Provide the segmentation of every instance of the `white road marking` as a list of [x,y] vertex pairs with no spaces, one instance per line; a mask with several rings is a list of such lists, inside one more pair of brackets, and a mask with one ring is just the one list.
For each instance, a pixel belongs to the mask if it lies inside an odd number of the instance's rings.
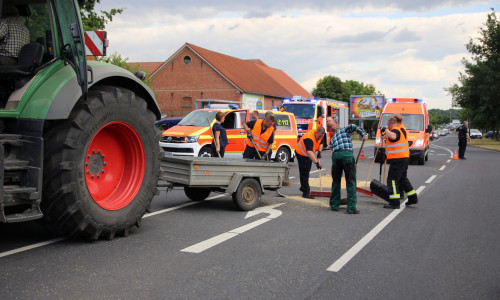
[[256,208],[252,211],[249,211],[245,217],[245,219],[252,216],[262,213],[266,213],[270,215],[264,218],[263,218],[242,226],[221,234],[196,244],[180,250],[181,252],[200,253],[223,242],[228,240],[238,235],[274,219],[280,216],[282,212],[273,208],[283,205],[284,203],[277,204],[263,207]]
[[441,171],[445,169],[446,167],[446,165],[443,165],[439,170]]
[[449,161],[448,159],[446,163],[450,163],[451,162],[450,158]]
[[[8,256],[33,249],[37,248],[58,242],[67,239],[66,238],[61,238],[56,238],[38,243],[11,250],[4,252],[0,253],[0,258]],[[192,205],[199,203],[200,202],[190,202],[184,204],[155,212],[146,214],[142,217],[145,218],[150,217],[156,215],[175,210],[184,207]],[[224,196],[224,194],[220,194],[222,195],[216,195],[205,200],[206,201],[210,200]]]
[[437,176],[438,175],[433,175],[424,183],[428,183],[427,184],[432,182]]
[[[367,234],[345,253],[327,269],[327,271],[338,272],[377,235],[397,216],[405,209],[406,200],[402,203],[400,209],[395,209],[383,220],[378,224]],[[420,194],[425,187],[426,186],[422,186],[417,189],[417,194]]]
[[38,243],[19,248],[8,251],[1,253],[0,254],[0,258],[15,254],[33,249],[51,244],[64,240],[66,239],[64,238],[57,238],[53,239]]

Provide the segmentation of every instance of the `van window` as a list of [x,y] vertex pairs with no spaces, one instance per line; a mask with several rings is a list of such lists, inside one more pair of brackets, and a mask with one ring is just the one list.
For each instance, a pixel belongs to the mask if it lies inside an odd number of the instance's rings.
[[243,125],[245,122],[246,124],[247,112],[245,111],[240,111],[239,114],[239,118],[240,122],[239,123],[239,127],[236,128],[244,128]]
[[[425,130],[424,127],[424,116],[421,114],[402,114],[403,118],[403,122],[402,122],[405,126],[407,130]],[[387,126],[387,122],[389,118],[394,114],[390,113],[388,114],[386,113],[382,115],[382,120],[381,118],[380,125],[381,127],[386,126]]]
[[287,115],[275,114],[275,126],[277,130],[291,130],[291,123],[289,115]]
[[204,127],[209,126],[209,120],[211,123],[214,119],[218,111],[195,110],[190,113],[179,122],[178,125],[187,126],[195,126]]
[[236,126],[235,126],[238,122],[236,117],[237,117],[235,112],[231,112],[226,114],[224,122],[222,124],[223,127],[227,129],[234,129],[238,127]]

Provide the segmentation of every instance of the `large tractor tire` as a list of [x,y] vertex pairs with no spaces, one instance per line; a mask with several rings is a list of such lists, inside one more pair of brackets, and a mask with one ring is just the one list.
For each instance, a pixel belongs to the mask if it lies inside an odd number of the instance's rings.
[[83,237],[89,240],[96,240],[100,238],[113,239],[116,234],[126,236],[134,225],[139,226],[142,218],[157,191],[157,184],[160,173],[160,160],[162,152],[159,146],[160,132],[154,127],[155,115],[148,107],[146,101],[127,89],[107,86],[99,86],[88,92],[88,100],[79,100],[66,121],[47,123],[45,133],[42,211],[48,224],[60,234],[70,237]]

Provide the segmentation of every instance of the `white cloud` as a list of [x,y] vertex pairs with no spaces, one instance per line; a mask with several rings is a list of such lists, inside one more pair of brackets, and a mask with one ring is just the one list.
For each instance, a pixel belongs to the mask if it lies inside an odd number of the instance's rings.
[[[316,84],[317,80],[326,75],[338,76],[343,80],[354,80],[373,84],[388,97],[415,97],[428,99],[429,107],[446,109],[451,107],[451,97],[446,95],[442,89],[455,82],[461,69],[461,58],[468,55],[464,45],[478,32],[480,26],[485,22],[488,11],[477,13],[462,12],[453,14],[444,13],[407,17],[403,14],[371,15],[386,9],[404,11],[412,8],[416,12],[445,5],[454,1],[424,1],[414,5],[415,1],[385,1],[379,2],[357,1],[353,9],[347,9],[350,2],[324,1],[312,1],[307,8],[304,1],[260,1],[249,3],[234,1],[205,1],[197,6],[193,1],[185,3],[165,1],[155,6],[156,1],[141,1],[141,5],[125,0],[120,5],[128,7],[123,14],[116,16],[106,29],[110,40],[109,53],[118,52],[132,61],[164,61],[186,42],[218,52],[244,59],[259,58],[272,67],[281,69],[310,91]],[[350,15],[354,10],[363,7],[366,15]],[[329,2],[336,2],[338,6],[333,6]],[[147,14],[145,8],[150,4]]]

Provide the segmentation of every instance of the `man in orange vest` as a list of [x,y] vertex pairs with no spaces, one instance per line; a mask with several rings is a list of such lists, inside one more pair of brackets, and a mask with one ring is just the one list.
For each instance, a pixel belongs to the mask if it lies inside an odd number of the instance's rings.
[[[301,188],[300,186],[299,190],[303,193],[302,197],[310,199],[314,199],[314,196],[310,196],[309,175],[313,161],[319,170],[321,168],[321,164],[318,162],[321,157],[321,152],[323,148],[322,140],[324,136],[325,132],[325,128],[321,126],[316,129],[313,129],[304,134],[299,141],[296,148],[296,155],[298,162]],[[315,152],[318,151],[318,155],[316,157]]]
[[384,134],[387,138],[387,144],[386,153],[388,162],[390,165],[387,178],[388,194],[388,199],[384,199],[390,203],[384,206],[384,208],[393,209],[400,209],[400,198],[402,198],[400,194],[400,186],[402,187],[408,196],[407,206],[418,203],[417,195],[410,182],[407,177],[407,171],[409,163],[409,150],[406,127],[403,124],[397,120],[402,121],[402,116],[396,115],[388,119],[388,128],[383,128],[382,134]]
[[[258,159],[260,154],[260,158],[267,161],[274,141],[275,126],[274,128],[275,118],[272,113],[266,115],[264,119],[260,119],[254,120],[248,122],[243,125],[247,133],[248,138],[246,142],[246,147],[243,154],[243,158],[254,159]],[[254,142],[257,148],[256,150],[254,146]],[[259,154],[256,154],[258,150]]]

